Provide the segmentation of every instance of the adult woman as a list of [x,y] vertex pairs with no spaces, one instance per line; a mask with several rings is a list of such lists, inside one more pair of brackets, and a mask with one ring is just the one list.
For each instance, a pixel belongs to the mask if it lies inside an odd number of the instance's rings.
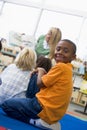
[[38,38],[37,43],[35,47],[35,50],[37,54],[37,56],[42,55],[49,57],[51,59],[55,58],[54,57],[54,54],[55,48],[57,44],[61,39],[62,34],[60,29],[55,27],[52,27],[48,32],[46,35],[42,35]]

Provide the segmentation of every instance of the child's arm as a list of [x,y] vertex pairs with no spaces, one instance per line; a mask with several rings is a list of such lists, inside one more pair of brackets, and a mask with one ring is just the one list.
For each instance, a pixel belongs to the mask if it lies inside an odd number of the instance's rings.
[[46,75],[46,73],[45,69],[41,68],[37,68],[38,73],[37,80],[37,84],[39,88],[44,87],[45,86],[42,81],[41,78],[45,73]]

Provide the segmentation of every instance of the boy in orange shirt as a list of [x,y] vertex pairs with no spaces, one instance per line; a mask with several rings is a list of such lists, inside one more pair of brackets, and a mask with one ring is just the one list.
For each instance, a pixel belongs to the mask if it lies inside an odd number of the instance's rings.
[[10,117],[15,118],[24,122],[26,122],[32,124],[41,128],[41,129],[58,130],[60,129],[58,122],[64,115],[65,114],[70,101],[72,90],[73,85],[72,82],[72,65],[70,62],[76,58],[76,45],[71,41],[67,39],[62,39],[64,40],[60,40],[56,47],[55,52],[55,59],[57,64],[46,74],[45,75],[45,70],[41,68],[38,68],[37,71],[38,73],[37,84],[40,88],[40,92],[38,92],[34,98],[21,99],[19,98],[15,99],[11,99],[4,102],[1,107]]

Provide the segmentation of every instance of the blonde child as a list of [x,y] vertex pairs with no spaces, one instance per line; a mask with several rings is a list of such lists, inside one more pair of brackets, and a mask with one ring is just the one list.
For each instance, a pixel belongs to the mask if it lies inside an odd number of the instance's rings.
[[27,88],[30,78],[30,72],[32,71],[36,64],[36,55],[34,51],[29,48],[24,48],[18,55],[13,64],[11,64],[5,68],[3,72],[0,74],[0,78],[2,82],[0,86],[0,104],[4,102],[6,100],[10,98],[17,97],[26,97],[25,95]]

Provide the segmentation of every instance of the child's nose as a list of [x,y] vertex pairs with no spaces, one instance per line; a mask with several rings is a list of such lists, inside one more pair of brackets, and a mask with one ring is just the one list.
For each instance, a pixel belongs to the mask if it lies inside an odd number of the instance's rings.
[[59,52],[61,55],[63,52],[63,50],[61,48]]

